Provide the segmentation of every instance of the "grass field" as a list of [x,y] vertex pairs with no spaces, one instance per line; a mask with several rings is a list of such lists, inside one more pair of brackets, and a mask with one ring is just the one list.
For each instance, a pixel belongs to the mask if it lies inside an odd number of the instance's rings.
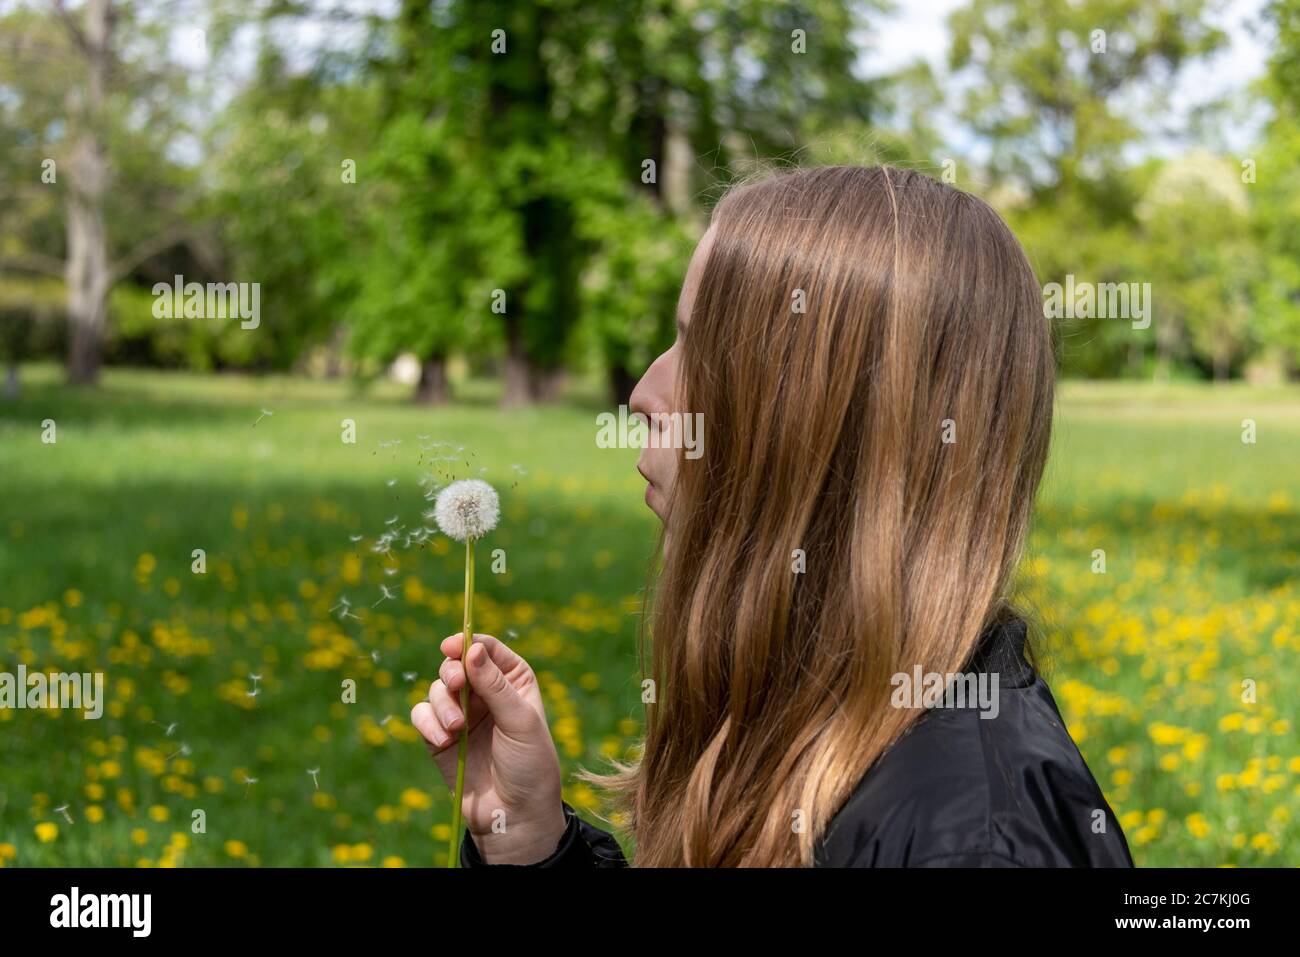
[[[380,556],[371,546],[394,523],[415,529],[427,507],[418,480],[461,444],[457,475],[482,473],[502,491],[504,520],[482,550],[505,549],[507,573],[479,572],[480,627],[509,640],[539,671],[556,742],[568,770],[629,751],[640,731],[635,612],[655,534],[631,451],[596,448],[595,401],[503,414],[483,387],[450,409],[413,408],[389,385],[360,395],[349,384],[110,371],[100,392],[68,392],[52,367],[25,369],[23,397],[0,404],[0,670],[106,671],[106,709],[98,722],[69,711],[0,710],[0,865],[437,865],[445,860],[449,798],[406,716],[435,675],[437,639],[459,630],[462,555],[440,536]],[[1300,526],[1300,390],[1069,383],[1061,389],[1053,455],[1023,576],[1023,595],[1041,622],[1044,666],[1071,729],[1122,821],[1139,865],[1300,865]],[[597,795],[575,783],[565,793],[576,807],[597,810]],[[356,421],[356,444],[341,441],[343,419]],[[1254,420],[1258,441],[1242,443],[1243,419]],[[194,549],[206,552],[206,574],[192,572]],[[43,421],[54,420],[57,442],[42,443]],[[342,702],[344,680],[356,681],[356,703]],[[1105,550],[1106,574],[1094,573],[1095,549]],[[205,833],[191,831],[195,810],[203,811]]]

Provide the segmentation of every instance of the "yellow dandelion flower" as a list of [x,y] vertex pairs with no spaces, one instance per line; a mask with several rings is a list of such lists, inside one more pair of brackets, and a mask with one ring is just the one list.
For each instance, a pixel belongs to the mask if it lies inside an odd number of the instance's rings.
[[59,831],[58,825],[52,822],[41,822],[36,825],[34,829],[35,835],[41,843],[49,843],[53,841],[57,838]]
[[1156,721],[1147,729],[1153,741],[1158,745],[1170,746],[1182,743],[1188,734],[1186,729]]
[[416,788],[408,788],[402,792],[400,798],[402,805],[414,810],[425,810],[431,808],[433,803],[432,797],[426,792]]
[[1265,833],[1257,833],[1250,839],[1250,846],[1267,854],[1275,853],[1278,849],[1279,845],[1276,839],[1271,834]]
[[1239,712],[1234,712],[1222,717],[1218,724],[1219,731],[1228,732],[1240,730],[1244,727],[1246,720],[1246,716]]

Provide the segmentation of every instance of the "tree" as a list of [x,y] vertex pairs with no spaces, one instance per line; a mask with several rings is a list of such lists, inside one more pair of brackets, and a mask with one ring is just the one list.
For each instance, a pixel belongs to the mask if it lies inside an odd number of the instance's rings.
[[[18,132],[31,179],[50,169],[64,200],[62,250],[30,255],[9,267],[63,275],[69,325],[67,371],[71,383],[92,385],[99,377],[110,290],[142,262],[176,244],[187,234],[182,198],[170,193],[160,209],[152,182],[175,185],[179,178],[161,170],[168,166],[167,147],[179,133],[178,108],[184,97],[178,72],[168,69],[166,18],[146,4],[127,0],[88,0],[76,10],[61,0],[53,0],[43,13],[21,8],[6,16],[4,90],[21,102],[26,127]],[[149,157],[149,177],[136,179],[123,175],[126,170],[138,170],[140,157]]]
[[1080,189],[1102,210],[1127,211],[1123,196],[1117,208],[1107,189],[1123,162],[1122,147],[1140,137],[1135,116],[1118,111],[1115,103],[1145,96],[1148,108],[1144,121],[1156,123],[1174,76],[1188,60],[1214,52],[1227,38],[1206,18],[1212,0],[1091,0],[1045,4],[1032,0],[974,0],[949,16],[952,43],[949,59],[953,71],[970,74],[961,114],[977,134],[987,138],[992,146],[990,169],[1000,178],[1010,176],[1033,188]]
[[[974,0],[949,16],[953,40],[948,61],[966,90],[959,114],[988,146],[987,172],[990,178],[1023,194],[1008,216],[1045,282],[1062,282],[1069,273],[1085,283],[1149,281],[1133,269],[1141,262],[1132,253],[1143,242],[1136,210],[1152,170],[1128,166],[1124,149],[1141,141],[1144,129],[1159,126],[1165,97],[1179,71],[1193,58],[1210,54],[1224,43],[1226,37],[1205,18],[1213,0],[1098,0],[1045,4],[1027,0]],[[1161,356],[1169,356],[1182,335],[1182,328],[1161,318],[1155,330],[1138,330],[1109,318],[1075,319],[1061,326],[1061,365],[1068,374],[1112,375],[1125,364],[1140,369],[1145,344],[1154,338]]]
[[[853,33],[876,5],[827,0],[793,4],[615,0],[597,5],[570,0],[523,4],[494,0],[455,0],[435,5],[408,0],[397,14],[385,67],[388,106],[383,151],[405,150],[406,161],[382,153],[374,158],[400,200],[384,207],[397,212],[395,232],[426,257],[427,269],[458,270],[423,289],[421,342],[480,336],[482,318],[498,322],[504,358],[504,401],[513,404],[552,395],[582,319],[608,364],[614,394],[624,398],[658,343],[671,338],[672,310],[663,305],[676,297],[700,197],[708,198],[748,151],[767,157],[793,157],[813,139],[839,124],[866,119],[876,103],[873,85],[855,76]],[[365,310],[355,333],[358,344],[392,343],[393,310]],[[612,306],[651,312],[598,317],[592,310]]]
[[1159,375],[1167,378],[1174,348],[1185,335],[1195,357],[1209,366],[1216,381],[1226,379],[1253,343],[1250,334],[1251,290],[1260,272],[1257,249],[1250,234],[1247,196],[1236,165],[1199,149],[1163,165],[1137,209],[1143,236],[1136,255],[1149,271],[1158,307]]

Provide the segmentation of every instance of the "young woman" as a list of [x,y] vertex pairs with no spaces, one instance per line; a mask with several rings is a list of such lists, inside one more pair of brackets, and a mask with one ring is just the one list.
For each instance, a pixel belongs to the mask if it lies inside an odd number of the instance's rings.
[[[626,811],[638,866],[1132,866],[1122,831],[1062,721],[1048,688],[1024,656],[1026,627],[1006,600],[1048,451],[1053,395],[1054,352],[1034,272],[1009,229],[985,202],[914,172],[891,168],[828,167],[781,174],[734,189],[721,200],[689,266],[679,303],[677,341],[648,369],[631,402],[661,430],[639,461],[649,506],[663,522],[662,565],[653,599],[646,734],[640,761],[598,778]],[[621,866],[627,863],[614,838],[578,818],[561,799],[561,774],[532,668],[498,639],[477,634],[464,667],[458,634],[445,640],[439,679],[411,715],[446,778],[453,781],[462,717],[456,701],[467,674],[472,693],[462,862],[467,865]],[[675,410],[703,416],[703,454],[692,458],[672,447]],[[979,704],[949,692],[969,688]]]

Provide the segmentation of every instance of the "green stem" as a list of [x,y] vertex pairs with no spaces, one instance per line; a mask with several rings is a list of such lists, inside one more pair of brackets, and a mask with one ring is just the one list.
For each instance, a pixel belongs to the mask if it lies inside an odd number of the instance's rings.
[[453,800],[450,846],[448,867],[454,868],[459,867],[462,809],[469,728],[468,712],[469,706],[468,657],[474,635],[473,624],[474,564],[473,553],[474,539],[466,539],[466,556],[462,653],[461,660],[466,679],[460,691],[460,705],[463,721],[458,747],[456,778]]

